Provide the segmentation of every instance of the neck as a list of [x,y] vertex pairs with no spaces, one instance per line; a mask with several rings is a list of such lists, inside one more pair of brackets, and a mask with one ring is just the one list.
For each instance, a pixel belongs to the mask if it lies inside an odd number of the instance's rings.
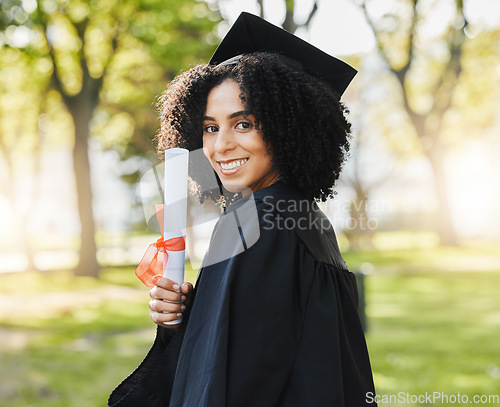
[[247,196],[253,192],[254,192],[261,189],[266,188],[274,184],[280,179],[280,174],[277,172],[273,172],[275,173],[272,173],[258,184],[254,186],[246,188],[242,191],[242,195],[243,197]]

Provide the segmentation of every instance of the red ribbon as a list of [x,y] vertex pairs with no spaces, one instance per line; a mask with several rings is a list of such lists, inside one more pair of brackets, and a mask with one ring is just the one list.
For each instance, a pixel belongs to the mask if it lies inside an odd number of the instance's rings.
[[[155,205],[157,219],[160,227],[161,237],[156,242],[149,245],[135,272],[137,276],[146,286],[151,287],[154,285],[153,280],[154,275],[163,275],[163,256],[166,263],[168,260],[168,255],[167,251],[178,251],[185,250],[185,236],[172,238],[164,241],[163,227],[164,215],[163,216],[164,205]],[[158,257],[158,253],[163,253],[166,255]]]

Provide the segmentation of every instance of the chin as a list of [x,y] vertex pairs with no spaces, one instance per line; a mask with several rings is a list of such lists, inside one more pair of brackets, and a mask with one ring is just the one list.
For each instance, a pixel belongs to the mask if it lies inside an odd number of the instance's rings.
[[223,183],[224,188],[228,191],[232,193],[237,193],[242,192],[248,188],[247,186],[237,185],[233,184]]
[[238,182],[237,178],[231,179],[223,179],[226,177],[219,175],[219,179],[220,179],[225,190],[226,190],[232,193],[241,193],[249,189],[249,187],[243,183]]

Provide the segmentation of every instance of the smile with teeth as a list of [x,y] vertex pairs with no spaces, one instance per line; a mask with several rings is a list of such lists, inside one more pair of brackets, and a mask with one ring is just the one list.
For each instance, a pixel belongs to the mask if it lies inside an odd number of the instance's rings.
[[248,160],[248,158],[244,158],[246,159],[241,159],[235,160],[228,162],[219,162],[220,165],[222,169],[227,171],[229,170],[233,170],[240,167],[245,164]]

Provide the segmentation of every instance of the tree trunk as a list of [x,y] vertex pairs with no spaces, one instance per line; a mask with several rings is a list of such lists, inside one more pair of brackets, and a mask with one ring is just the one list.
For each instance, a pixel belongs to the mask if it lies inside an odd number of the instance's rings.
[[92,202],[91,180],[88,149],[89,125],[94,108],[89,96],[83,88],[79,95],[72,99],[68,106],[70,112],[73,119],[75,130],[75,141],[73,151],[73,160],[78,206],[79,216],[81,224],[81,242],[79,254],[79,262],[75,270],[75,274],[81,276],[92,276],[98,278],[100,267],[97,261],[97,249],[95,239],[95,229]]
[[[450,107],[453,99],[453,93],[462,71],[460,58],[462,54],[462,50],[466,37],[464,31],[467,22],[463,14],[463,0],[456,0],[457,11],[456,19],[462,22],[464,26],[452,28],[447,43],[450,59],[441,74],[441,79],[434,90],[430,95],[434,101],[433,108],[426,114],[419,114],[411,106],[409,100],[409,88],[406,84],[406,79],[412,65],[418,59],[415,55],[416,43],[415,37],[419,19],[417,12],[417,1],[413,1],[413,14],[409,40],[408,59],[406,65],[398,69],[391,66],[391,61],[380,39],[381,31],[377,30],[367,11],[365,1],[361,6],[367,21],[374,33],[379,53],[384,59],[392,73],[396,76],[402,91],[404,107],[414,127],[425,155],[429,161],[434,175],[436,195],[438,206],[436,225],[436,231],[440,237],[441,245],[458,245],[458,239],[454,228],[450,211],[449,199],[447,195],[447,184],[443,164],[443,160],[445,156],[445,149],[439,137],[445,114]],[[434,120],[438,122],[429,130],[428,122]],[[433,135],[432,139],[428,138]]]
[[23,250],[26,257],[27,261],[26,271],[39,271],[34,261],[34,252],[29,239],[29,232],[28,215],[21,215],[17,213],[18,218],[21,225],[21,237],[23,246]]
[[369,191],[364,189],[362,184],[360,182],[354,181],[351,186],[355,189],[356,195],[349,205],[350,223],[344,233],[349,241],[350,246],[349,250],[354,251],[373,250],[373,238],[374,230],[372,227],[367,211],[368,195]]

